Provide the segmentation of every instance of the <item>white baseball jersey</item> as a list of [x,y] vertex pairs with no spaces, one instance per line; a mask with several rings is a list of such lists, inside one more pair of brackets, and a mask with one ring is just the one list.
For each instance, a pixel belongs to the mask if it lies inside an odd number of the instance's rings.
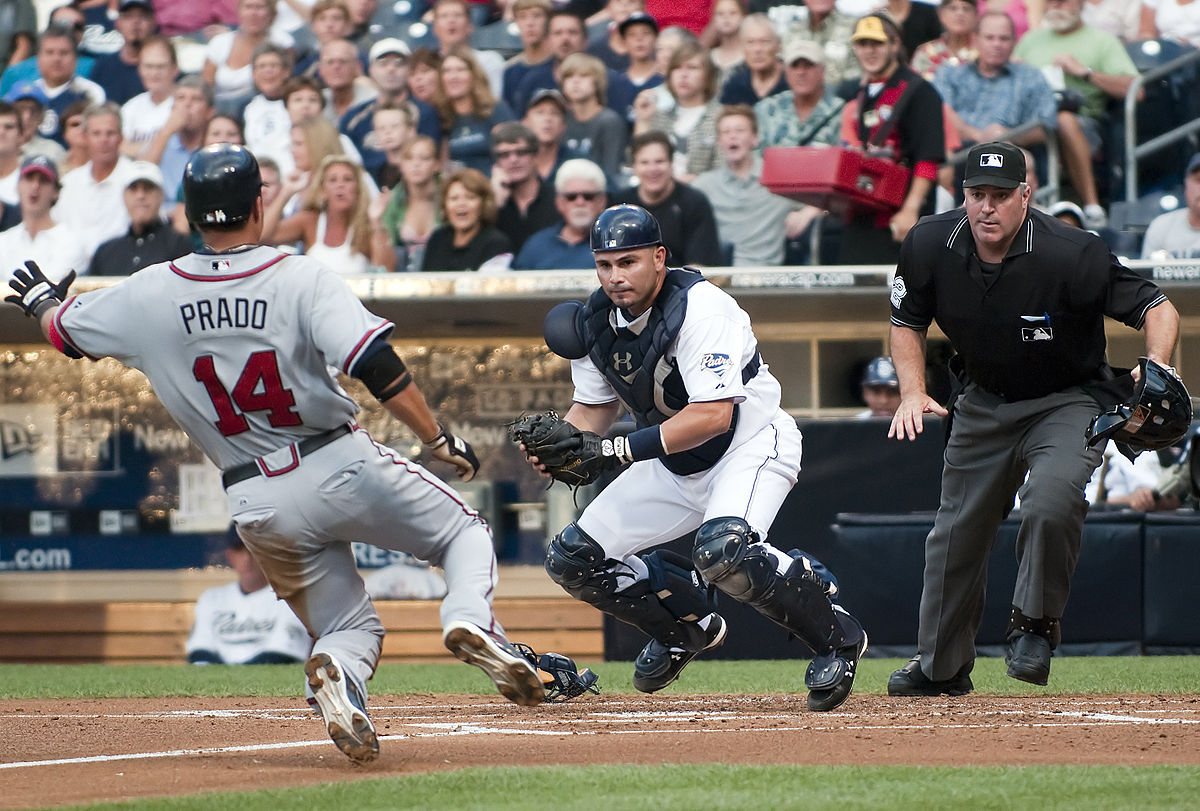
[[196,651],[207,651],[218,655],[224,664],[243,664],[264,653],[284,654],[300,662],[308,657],[312,641],[304,627],[286,603],[278,599],[269,585],[246,595],[235,582],[207,590],[197,599],[193,626],[186,643],[186,650],[189,655]]
[[249,247],[242,251],[213,254],[195,253],[147,268],[118,284],[68,299],[55,315],[54,326],[65,343],[91,359],[109,355],[144,372],[165,408],[219,468],[227,469],[351,421],[359,407],[329,376],[327,365],[348,373],[369,343],[391,332],[393,324],[367,311],[338,275],[304,256],[290,256],[270,247]]

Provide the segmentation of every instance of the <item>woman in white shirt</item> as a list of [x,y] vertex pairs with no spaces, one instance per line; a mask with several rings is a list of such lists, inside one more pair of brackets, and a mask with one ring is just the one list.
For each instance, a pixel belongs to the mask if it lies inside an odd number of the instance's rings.
[[123,142],[121,149],[124,154],[133,158],[139,158],[154,136],[166,123],[173,108],[177,77],[179,72],[175,47],[169,39],[156,35],[146,39],[141,46],[138,56],[138,74],[146,90],[130,99],[121,108]]
[[276,15],[274,3],[267,0],[238,0],[238,25],[236,30],[215,35],[205,48],[205,62],[201,73],[203,78],[213,86],[216,105],[222,109],[240,101],[244,103],[255,93],[252,74],[252,60],[255,47],[269,39],[279,45],[291,48],[294,42],[289,35],[272,35],[270,30]]

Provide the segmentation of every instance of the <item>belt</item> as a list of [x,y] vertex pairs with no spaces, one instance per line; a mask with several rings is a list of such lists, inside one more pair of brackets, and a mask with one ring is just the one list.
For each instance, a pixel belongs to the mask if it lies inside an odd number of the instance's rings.
[[[328,431],[308,437],[294,444],[297,461],[351,432],[351,425],[345,424]],[[226,469],[222,474],[222,485],[226,490],[233,485],[259,475],[267,475],[257,460]]]

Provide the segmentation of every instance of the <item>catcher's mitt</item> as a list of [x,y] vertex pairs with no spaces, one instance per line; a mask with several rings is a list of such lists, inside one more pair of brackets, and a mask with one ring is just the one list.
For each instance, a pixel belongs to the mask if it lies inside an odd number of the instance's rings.
[[600,691],[597,685],[598,675],[586,668],[580,673],[574,661],[564,655],[552,652],[539,655],[530,646],[520,643],[513,643],[516,648],[536,670],[545,687],[545,701],[549,703],[563,702],[588,692],[598,695]]
[[554,479],[572,486],[586,485],[596,481],[603,472],[618,468],[627,461],[618,453],[625,446],[615,447],[613,442],[602,438],[593,432],[581,430],[552,411],[525,415],[507,426],[510,441],[524,445],[526,456],[537,457],[538,461]]

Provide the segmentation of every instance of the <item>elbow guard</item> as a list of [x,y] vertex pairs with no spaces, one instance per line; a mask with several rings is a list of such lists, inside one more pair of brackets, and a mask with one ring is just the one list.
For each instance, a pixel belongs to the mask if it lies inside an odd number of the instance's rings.
[[366,385],[368,389],[380,402],[384,402],[402,391],[412,383],[412,378],[403,361],[386,341],[379,339],[374,347],[360,360],[352,374]]

